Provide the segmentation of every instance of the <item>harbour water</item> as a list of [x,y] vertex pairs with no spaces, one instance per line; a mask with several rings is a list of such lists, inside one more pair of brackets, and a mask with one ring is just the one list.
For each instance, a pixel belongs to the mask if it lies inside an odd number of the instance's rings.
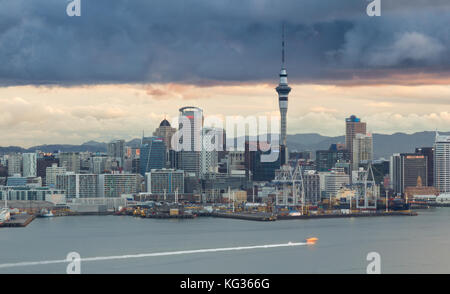
[[[309,237],[319,237],[318,244],[311,246],[285,247],[236,251],[200,253],[165,256],[81,262],[81,273],[365,273],[369,262],[365,259],[370,251],[381,254],[381,273],[450,273],[450,208],[435,208],[419,211],[419,216],[299,220],[264,222],[217,218],[175,219],[145,219],[126,216],[80,216],[45,218],[38,218],[25,228],[0,228],[0,264],[65,259],[69,252],[78,252],[82,258],[175,251],[300,242]],[[66,273],[67,263],[0,268],[0,273]]]

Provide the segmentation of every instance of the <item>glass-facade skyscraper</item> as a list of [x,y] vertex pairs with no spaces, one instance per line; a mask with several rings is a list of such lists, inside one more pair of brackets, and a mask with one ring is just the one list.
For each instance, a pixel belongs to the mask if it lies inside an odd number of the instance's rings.
[[189,173],[194,173],[198,178],[200,175],[200,158],[202,147],[203,111],[199,108],[190,106],[179,108],[179,131],[181,131],[181,137],[176,138],[180,145],[176,150],[178,151],[177,156],[177,168]]
[[348,118],[346,118],[346,137],[345,135],[346,143],[346,149],[349,151],[350,155],[350,159],[353,163],[353,145],[356,134],[366,134],[366,127],[367,127],[365,122],[361,122],[360,118],[359,118],[354,115],[353,115]]
[[140,150],[140,174],[144,177],[146,172],[150,172],[153,169],[161,169],[165,167],[166,159],[166,146],[164,142],[163,138],[157,137],[143,137]]
[[443,136],[436,133],[436,138],[434,146],[434,183],[436,188],[442,193],[450,193],[450,136]]

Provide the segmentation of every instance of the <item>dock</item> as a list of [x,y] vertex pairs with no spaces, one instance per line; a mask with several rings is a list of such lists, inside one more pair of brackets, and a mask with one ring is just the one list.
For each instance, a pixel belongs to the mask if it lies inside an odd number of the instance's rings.
[[183,210],[177,210],[177,213],[172,214],[169,210],[159,211],[155,211],[151,209],[138,209],[123,209],[113,214],[118,215],[131,215],[136,217],[164,219],[171,219],[175,218],[182,219],[200,217],[211,217],[235,219],[253,221],[273,221],[282,220],[305,219],[336,218],[374,217],[393,216],[415,216],[419,214],[411,210],[393,210],[387,212],[383,210],[373,211],[375,210],[353,211],[348,210],[344,211],[339,210],[320,212],[322,211],[310,211],[309,213],[301,215],[300,213],[294,214],[290,214],[281,212],[278,213],[270,211],[249,211],[237,210],[238,211],[225,210],[188,209],[189,213],[184,213]]
[[140,216],[143,218],[148,218],[167,219],[191,219],[196,217],[195,215],[191,214],[174,215],[166,214],[148,214],[145,216]]
[[422,205],[428,207],[434,207],[432,208],[439,207],[450,207],[450,203],[429,203]]
[[35,215],[23,214],[19,214],[15,215],[12,215],[10,220],[0,225],[0,227],[25,227],[34,220],[36,216]]
[[282,220],[305,219],[335,218],[370,217],[393,216],[415,216],[419,213],[412,211],[392,211],[388,212],[378,211],[376,212],[364,213],[336,214],[319,214],[297,215],[277,215],[269,213],[252,213],[240,212],[236,213],[224,212],[214,212],[207,215],[213,217],[227,218],[247,220],[258,221],[271,221]]
[[245,220],[260,221],[273,221],[278,220],[276,216],[270,213],[262,213],[264,212],[256,213],[245,213],[241,212],[237,213],[223,212],[214,212],[209,215],[213,217],[228,218]]
[[387,212],[383,211],[378,211],[376,212],[365,213],[361,212],[360,213],[338,214],[320,214],[298,215],[293,216],[287,215],[278,215],[277,219],[280,220],[305,219],[309,219],[330,218],[343,218],[366,217],[370,217],[393,216],[416,216],[419,214],[414,211],[391,211]]
[[99,216],[110,215],[114,215],[114,212],[112,211],[107,211],[89,212],[79,212],[71,211],[64,215],[60,215],[63,216]]

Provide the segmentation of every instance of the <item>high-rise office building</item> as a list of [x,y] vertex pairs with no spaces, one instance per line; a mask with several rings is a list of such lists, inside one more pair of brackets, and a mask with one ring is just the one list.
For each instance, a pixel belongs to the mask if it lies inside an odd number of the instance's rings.
[[166,147],[162,138],[156,137],[143,137],[142,140],[140,150],[140,158],[139,162],[140,166],[140,174],[145,177],[145,173],[149,172],[153,169],[161,169],[165,167],[166,159]]
[[203,128],[202,133],[202,138],[203,142],[200,157],[200,178],[204,178],[207,173],[214,173],[218,172],[218,155],[219,145],[223,138],[222,129],[210,128]]
[[108,158],[109,157],[103,156],[94,156],[90,158],[90,172],[94,174],[100,174],[104,173],[106,169],[106,165]]
[[125,140],[114,140],[107,144],[107,156],[114,159],[119,162],[119,166],[123,167],[123,164],[125,156]]
[[437,132],[434,147],[434,184],[437,189],[442,193],[446,193],[450,192],[450,136],[441,136]]
[[177,151],[177,168],[189,173],[195,173],[196,176],[200,176],[200,158],[202,147],[203,111],[199,108],[195,107],[184,107],[179,110],[179,129],[175,140],[178,141]]
[[320,178],[319,174],[314,171],[309,170],[311,171],[305,171],[303,175],[303,179],[305,187],[305,200],[306,202],[314,205],[318,203],[321,199],[320,186]]
[[106,157],[104,171],[105,169],[105,171],[101,173],[105,173],[113,171],[117,171],[121,169],[119,160],[110,157]]
[[162,138],[164,142],[167,149],[171,149],[171,140],[176,131],[176,128],[171,127],[171,126],[168,120],[164,119],[160,124],[158,128],[154,131],[153,136]]
[[402,170],[401,166],[402,166],[401,158],[400,154],[393,154],[390,158],[390,169],[389,173],[390,179],[389,181],[390,187],[394,192],[395,193],[401,193],[402,185]]
[[286,164],[288,161],[287,138],[287,120],[288,100],[288,96],[292,88],[288,86],[288,76],[285,64],[285,42],[284,27],[283,25],[282,44],[282,61],[281,70],[279,76],[280,79],[279,84],[276,89],[279,99],[279,105],[281,121],[280,130],[280,145],[281,165]]
[[7,167],[7,157],[9,156],[5,155],[0,155],[0,165],[6,167]]
[[423,147],[419,148],[416,148],[415,153],[423,155],[427,157],[428,173],[427,178],[427,182],[428,186],[434,186],[434,148],[432,147]]
[[227,174],[231,175],[234,174],[240,174],[244,173],[245,175],[246,167],[246,152],[244,151],[230,151],[228,152],[227,161]]
[[81,152],[79,153],[80,161],[80,173],[89,173],[90,167],[90,163],[91,153],[89,152]]
[[140,150],[139,147],[135,147],[127,146],[125,148],[125,157],[129,159],[139,158],[139,154]]
[[179,129],[181,137],[179,135],[177,138],[182,147],[183,151],[200,151],[202,142],[201,134],[203,127],[203,122],[204,118],[202,109],[196,107],[188,106],[179,109]]
[[8,174],[9,176],[13,176],[17,174],[21,174],[22,172],[22,154],[14,153],[16,154],[9,154],[8,157]]
[[47,167],[46,170],[46,177],[45,175],[46,181],[46,186],[54,188],[55,186],[56,188],[56,181],[57,175],[64,175],[66,172],[66,168],[64,167],[58,167],[57,163],[54,163],[51,167]]
[[354,115],[353,115],[348,118],[346,118],[346,148],[349,152],[350,156],[350,158],[353,162],[353,145],[356,134],[366,134],[366,124],[365,122],[361,122],[360,118],[358,118]]
[[59,161],[54,155],[50,155],[44,154],[42,155],[37,157],[37,177],[41,177],[42,179],[43,185],[46,185],[46,169],[54,164],[58,165]]
[[332,144],[328,150],[316,150],[316,171],[320,172],[324,172],[329,171],[335,167],[337,163],[347,163],[351,161],[349,152],[340,145],[338,144]]
[[419,177],[422,184],[427,187],[427,177],[428,171],[427,160],[426,156],[420,154],[410,153],[404,153],[400,154],[395,154],[391,156],[390,167],[390,177],[391,186],[395,194],[404,194],[407,187],[416,187]]
[[225,160],[227,153],[228,155],[227,147],[227,143],[226,130],[221,128],[216,128],[217,131],[222,134],[222,138],[219,139],[219,146],[221,146],[221,147],[218,151],[218,161]]
[[162,138],[166,147],[166,167],[174,166],[172,162],[170,160],[171,158],[170,153],[172,149],[172,145],[171,141],[173,136],[176,132],[176,128],[171,127],[171,126],[168,120],[164,119],[160,124],[158,128],[154,131],[153,136]]
[[131,173],[140,173],[140,159],[138,156],[137,158],[133,158],[131,164]]
[[22,159],[23,166],[22,171],[23,169],[23,176],[26,177],[36,177],[37,175],[37,154],[35,153],[23,153],[22,155],[23,161]]
[[80,173],[80,163],[81,165],[80,153],[76,152],[60,152],[62,153],[58,153],[59,163],[60,167],[65,167],[68,172]]
[[[275,171],[280,169],[281,165],[281,157],[277,155],[275,160],[263,160],[263,156],[268,156],[272,152],[278,152],[270,149],[265,146],[261,145],[265,143],[246,142],[245,152],[246,160],[246,168],[248,172],[250,174],[253,181],[272,181],[275,177]],[[251,145],[253,144],[257,144],[258,148],[252,148]],[[263,150],[270,150],[268,151],[261,151]],[[257,150],[255,151],[249,151],[251,150]],[[249,176],[246,178],[251,178]]]
[[353,152],[352,163],[353,165],[352,170],[357,170],[359,166],[360,162],[364,161],[366,162],[373,161],[373,138],[371,134],[364,135],[366,134],[357,133],[353,141]]

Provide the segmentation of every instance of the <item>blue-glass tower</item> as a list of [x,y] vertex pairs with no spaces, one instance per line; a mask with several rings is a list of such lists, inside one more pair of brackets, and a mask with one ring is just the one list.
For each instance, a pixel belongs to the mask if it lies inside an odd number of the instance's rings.
[[153,169],[161,169],[165,167],[166,157],[166,147],[164,143],[163,138],[157,137],[143,137],[142,140],[140,150],[140,174],[144,176],[146,172],[150,172],[152,168]]

